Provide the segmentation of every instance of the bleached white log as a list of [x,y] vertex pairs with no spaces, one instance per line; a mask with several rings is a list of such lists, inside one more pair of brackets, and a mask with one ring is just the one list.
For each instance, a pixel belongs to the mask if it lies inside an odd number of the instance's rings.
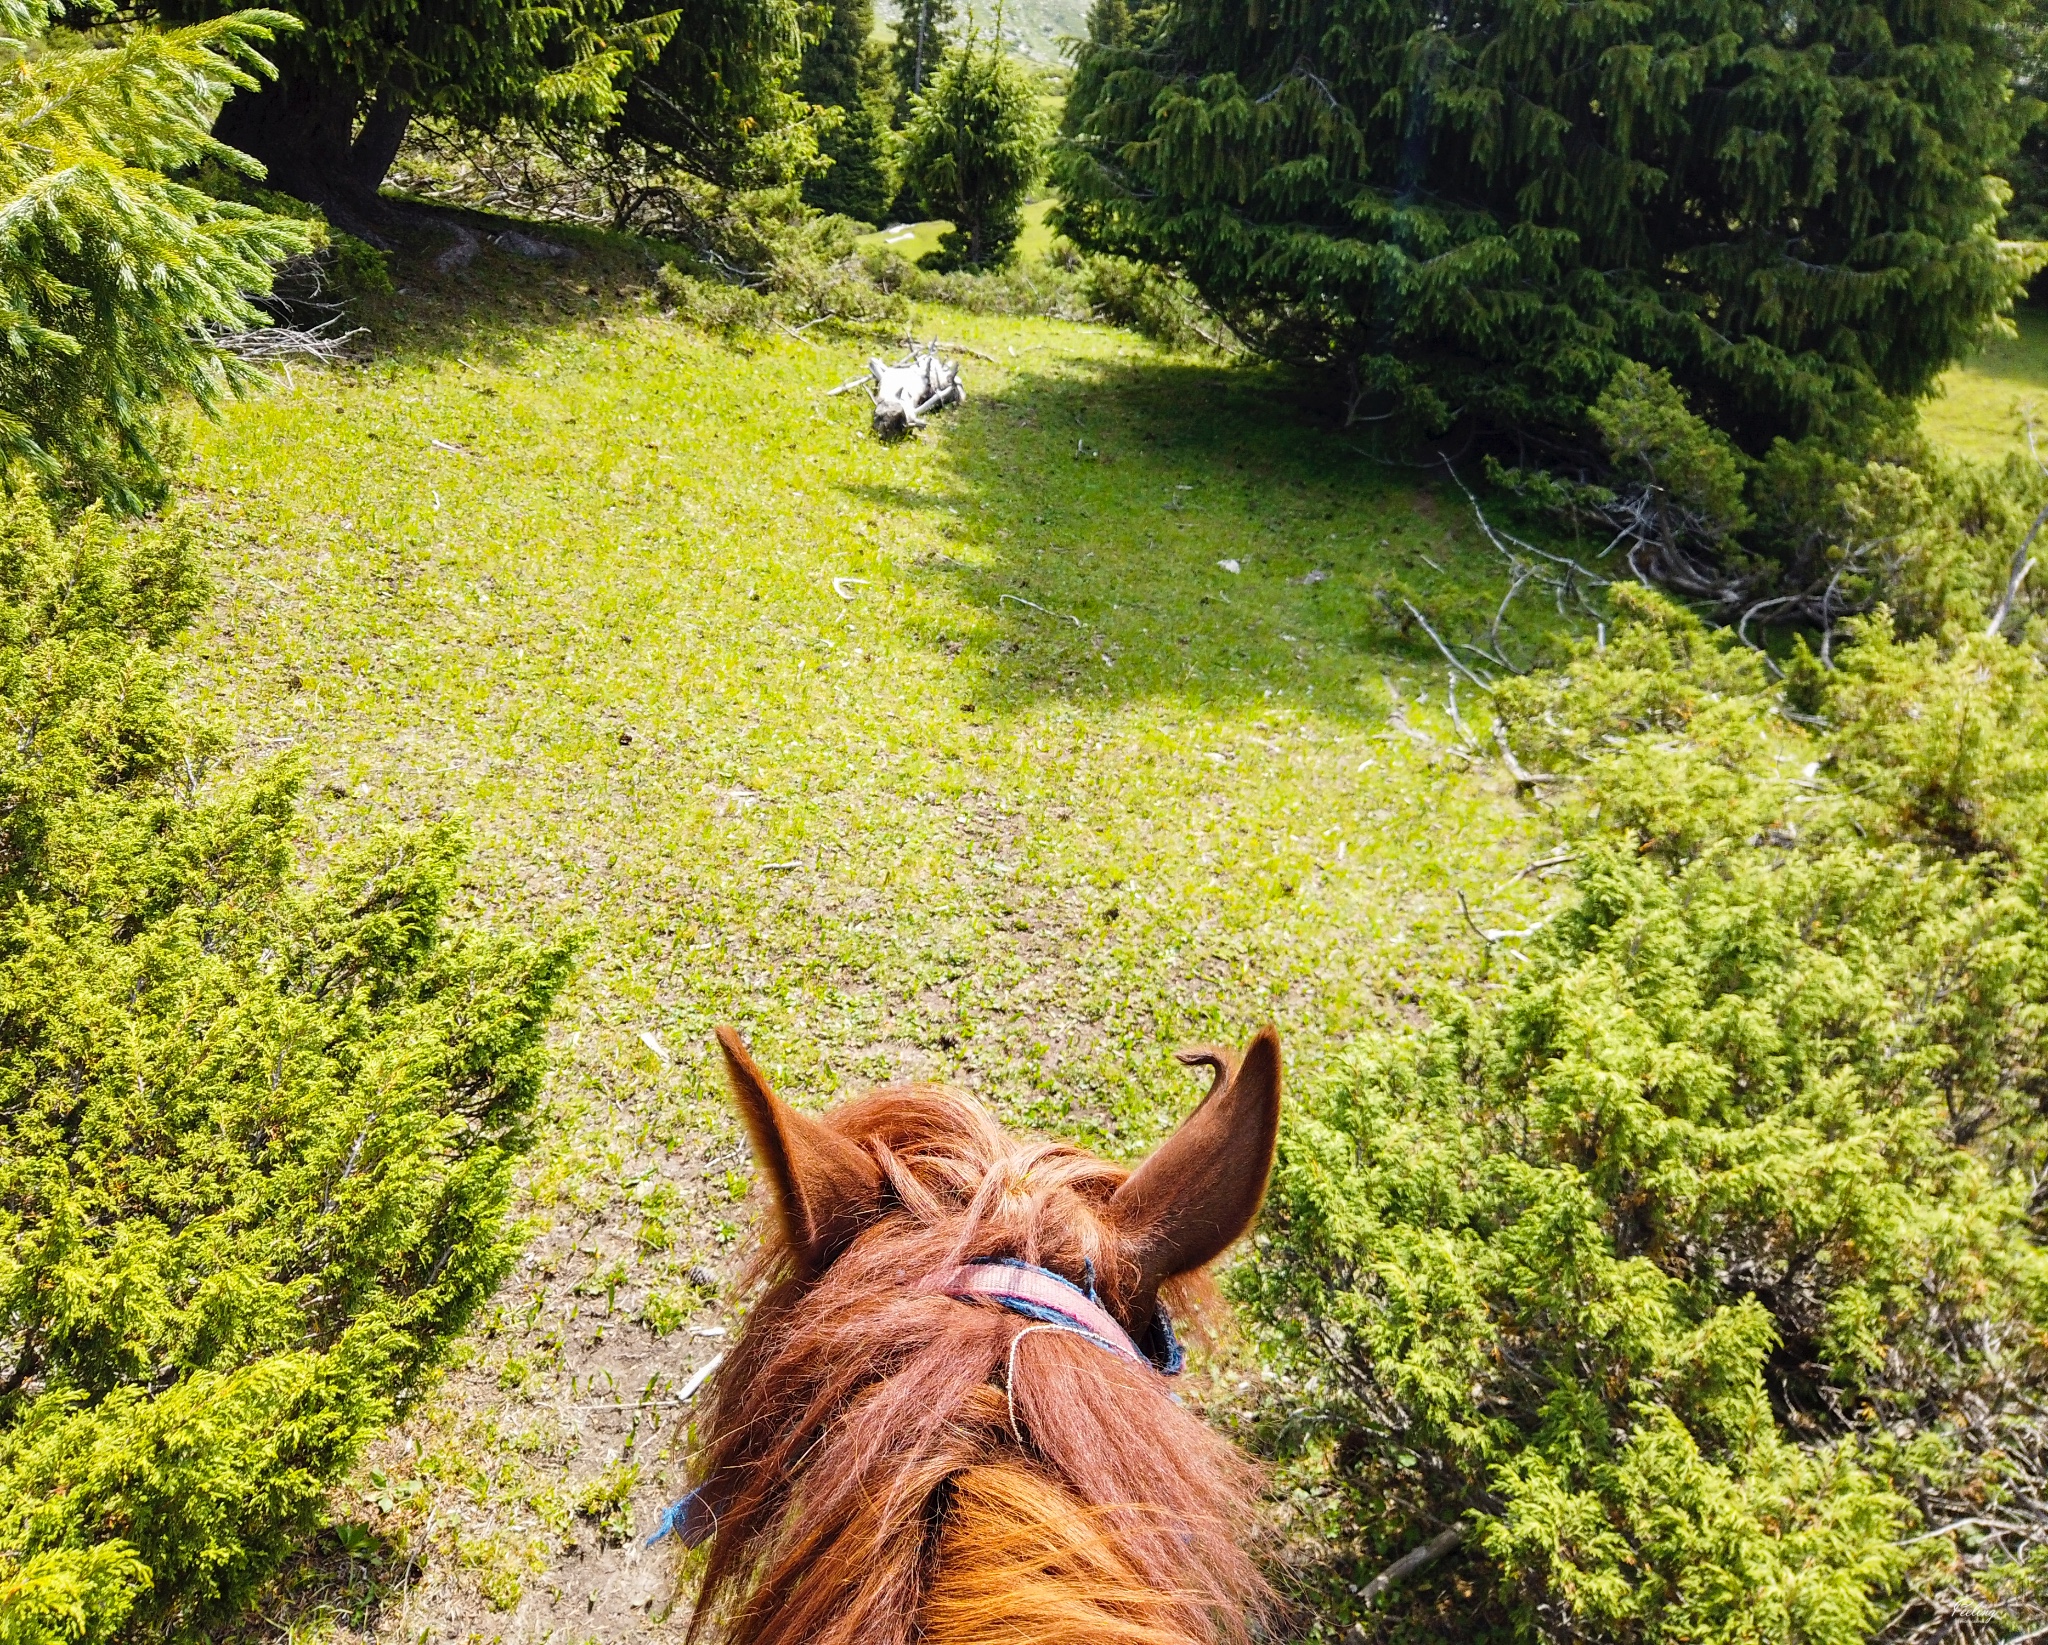
[[929,350],[892,365],[872,357],[868,364],[874,388],[873,428],[883,438],[897,438],[923,426],[927,415],[941,407],[963,403],[966,396],[957,364],[941,359],[935,351]]

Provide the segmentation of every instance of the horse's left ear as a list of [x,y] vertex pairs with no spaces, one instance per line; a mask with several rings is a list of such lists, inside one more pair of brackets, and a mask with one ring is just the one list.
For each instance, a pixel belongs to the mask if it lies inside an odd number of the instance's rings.
[[769,1179],[785,1240],[799,1274],[810,1279],[823,1271],[859,1230],[862,1219],[882,1197],[884,1181],[879,1163],[863,1148],[827,1124],[792,1109],[774,1093],[735,1029],[721,1025],[716,1031],[732,1092],[763,1172]]
[[1208,1050],[1182,1054],[1185,1061],[1210,1064],[1218,1073],[1211,1090],[1194,1113],[1131,1174],[1109,1201],[1108,1214],[1141,1276],[1141,1295],[1155,1289],[1160,1282],[1210,1263],[1251,1228],[1265,1194],[1276,1148],[1282,1077],[1280,1045],[1276,1030],[1269,1025],[1258,1033],[1234,1068],[1229,1054]]

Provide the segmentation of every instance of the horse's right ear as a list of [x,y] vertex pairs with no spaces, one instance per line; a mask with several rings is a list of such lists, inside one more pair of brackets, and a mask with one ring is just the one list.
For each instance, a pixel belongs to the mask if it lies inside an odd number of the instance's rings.
[[716,1031],[732,1092],[761,1169],[769,1180],[782,1233],[800,1277],[812,1278],[824,1270],[858,1231],[863,1218],[881,1199],[885,1182],[880,1166],[865,1149],[821,1122],[795,1111],[774,1094],[734,1028],[721,1025]]
[[1220,1048],[1202,1048],[1181,1054],[1182,1062],[1210,1066],[1216,1074],[1212,1088],[1196,1111],[1133,1171],[1110,1199],[1108,1212],[1140,1277],[1139,1296],[1148,1297],[1161,1282],[1208,1264],[1251,1228],[1263,1199],[1275,1156],[1281,1098],[1282,1067],[1278,1034],[1270,1025],[1257,1033],[1241,1059]]

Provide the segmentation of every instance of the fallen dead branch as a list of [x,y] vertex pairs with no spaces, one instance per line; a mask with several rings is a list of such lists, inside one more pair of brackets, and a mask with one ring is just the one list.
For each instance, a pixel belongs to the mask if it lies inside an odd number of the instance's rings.
[[1476,921],[1464,892],[1460,889],[1456,894],[1464,920],[1473,933],[1489,946],[1508,940],[1524,939],[1535,934],[1546,926],[1554,916],[1547,916],[1524,928],[1514,929],[1481,927]]
[[938,343],[932,343],[894,366],[876,358],[869,359],[868,366],[874,403],[873,432],[885,439],[900,438],[921,427],[929,413],[946,406],[964,403],[965,392],[957,365],[940,357]]
[[[926,350],[962,355],[991,364],[1001,363],[994,356],[965,344],[940,340],[933,340],[925,345]],[[905,346],[916,350],[918,344],[917,339],[905,334],[897,340]]]
[[[1361,1589],[1358,1596],[1361,1608],[1368,1608],[1385,1592],[1403,1580],[1433,1565],[1452,1552],[1465,1540],[1467,1529],[1461,1522],[1406,1553],[1385,1568]],[[1358,1645],[1369,1638],[1362,1626],[1355,1622],[1346,1635],[1347,1645]]]
[[1546,855],[1525,865],[1495,887],[1496,892],[1504,890],[1526,877],[1537,876],[1577,860],[1577,854],[1568,850],[1561,850]]
[[[2048,517],[2048,506],[2044,506],[2037,514],[2011,559],[2004,588],[1987,626],[1986,638],[1995,638],[2001,636],[2024,584],[2035,563],[2032,553],[2034,543]],[[2030,454],[2038,470],[2048,475],[2048,463],[2044,463],[2039,449],[2037,424],[2030,406],[2026,415],[2026,436]]]
[[1507,769],[1519,789],[1535,789],[1541,785],[1564,780],[1551,774],[1531,772],[1522,766],[1512,750],[1501,722],[1496,718],[1491,728]]
[[1058,612],[1023,597],[1008,593],[999,596],[998,604],[1006,603],[1014,603],[1052,617],[1068,621],[1078,628],[1086,627],[1078,617],[1070,613]]
[[336,329],[341,323],[339,318],[310,327],[268,326],[239,331],[215,333],[213,345],[244,360],[261,363],[273,363],[304,359],[331,360],[342,356],[351,340],[366,334],[366,328]]
[[1458,659],[1427,619],[1413,603],[1404,598],[1402,604],[1409,613],[1431,639],[1453,669],[1462,674],[1474,685],[1483,691],[1492,691],[1492,681],[1483,678]]

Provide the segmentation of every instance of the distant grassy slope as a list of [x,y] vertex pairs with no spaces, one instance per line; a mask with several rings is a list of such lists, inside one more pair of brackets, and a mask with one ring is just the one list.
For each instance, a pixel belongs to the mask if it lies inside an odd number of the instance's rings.
[[[1410,597],[1453,636],[1483,629],[1503,580],[1459,503],[1359,457],[1264,370],[1189,364],[1112,330],[927,312],[916,330],[967,345],[968,404],[902,446],[872,440],[861,396],[825,397],[877,343],[709,338],[662,320],[634,288],[645,262],[591,237],[583,263],[535,270],[491,249],[461,278],[414,269],[377,325],[387,349],[372,366],[309,372],[194,429],[202,499],[225,533],[221,600],[195,646],[198,695],[243,728],[249,757],[305,746],[321,834],[342,843],[393,819],[459,814],[476,834],[470,894],[498,919],[586,933],[586,968],[561,1029],[546,1141],[526,1184],[533,1252],[448,1387],[379,1452],[344,1505],[379,1541],[372,1582],[323,1543],[270,1617],[317,1612],[422,1637],[655,1639],[666,1565],[633,1542],[677,1488],[675,1387],[717,1348],[750,1172],[706,1047],[714,1022],[738,1022],[789,1094],[806,1105],[890,1076],[956,1080],[1011,1115],[1127,1154],[1148,1145],[1196,1095],[1171,1048],[1280,1023],[1298,1080],[1313,1081],[1348,1035],[1481,954],[1456,913],[1461,888],[1488,924],[1523,925],[1546,893],[1522,879],[1529,825],[1493,783],[1389,724],[1389,681],[1416,733],[1445,737],[1444,667],[1425,638],[1388,620]],[[1508,626],[1524,653],[1551,619],[1532,602]]]
[[1936,441],[1963,456],[1994,459],[2024,448],[2017,406],[2032,400],[2048,411],[2048,311],[2027,307],[2016,314],[2017,338],[1991,340],[1976,358],[1954,369],[1943,378],[1940,394],[1923,409],[1922,425]]
[[[885,246],[914,262],[937,248],[941,238],[953,226],[949,220],[927,220],[878,230],[857,242],[863,247]],[[1024,209],[1024,230],[1018,241],[1016,255],[1022,261],[1042,259],[1051,248],[1054,236],[1046,218],[1054,202],[1046,198],[1029,202]]]
[[[1085,36],[1089,0],[1003,0],[1002,14],[1003,34],[1017,53],[1047,64],[1064,62],[1064,40]],[[993,29],[997,8],[987,0],[962,0],[959,8],[963,17],[971,13],[985,33]],[[900,0],[887,0],[877,8],[878,22],[886,21],[891,30],[901,12]]]

